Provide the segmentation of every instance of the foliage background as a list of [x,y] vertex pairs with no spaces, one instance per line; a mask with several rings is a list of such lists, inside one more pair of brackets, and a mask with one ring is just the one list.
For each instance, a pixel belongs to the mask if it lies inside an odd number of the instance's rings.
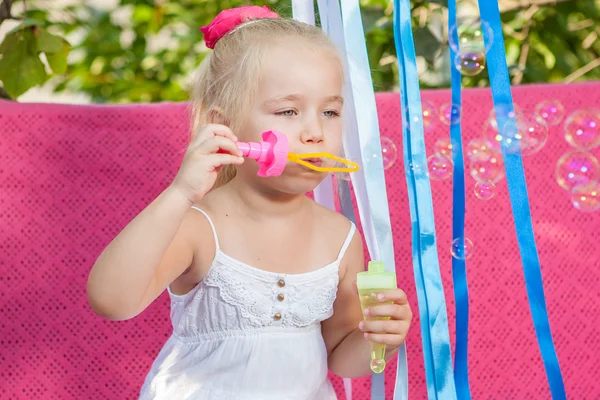
[[[49,85],[57,92],[66,91],[84,93],[95,103],[180,101],[187,99],[186,84],[191,72],[207,53],[199,27],[208,23],[222,9],[246,4],[267,5],[285,16],[291,16],[291,0],[99,0],[95,1],[0,0],[0,24],[13,24],[0,47],[0,96],[16,99],[31,87],[43,84]],[[513,84],[544,82],[568,82],[600,79],[600,0],[500,0],[508,62]],[[447,41],[447,9],[445,0],[412,0],[413,25],[422,88],[448,88],[450,64]],[[379,91],[397,90],[397,70],[393,37],[391,0],[360,0],[375,88]],[[465,87],[489,85],[486,71],[475,77],[464,77]],[[459,1],[460,15],[476,13],[476,1]],[[104,1],[110,4],[103,7],[98,5]]]

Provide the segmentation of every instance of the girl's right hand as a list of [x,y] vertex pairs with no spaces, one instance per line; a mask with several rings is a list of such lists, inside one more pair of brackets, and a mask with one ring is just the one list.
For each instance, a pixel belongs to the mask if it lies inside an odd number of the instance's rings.
[[193,204],[201,200],[204,196],[214,185],[219,171],[223,165],[239,165],[243,163],[244,159],[236,143],[238,139],[226,125],[209,124],[202,127],[189,145],[178,173],[173,182],[172,186],[183,194],[188,201]]

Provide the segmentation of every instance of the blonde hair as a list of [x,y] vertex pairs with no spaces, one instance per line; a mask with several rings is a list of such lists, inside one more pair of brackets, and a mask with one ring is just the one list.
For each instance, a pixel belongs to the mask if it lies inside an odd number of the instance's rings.
[[[196,73],[191,92],[192,112],[192,134],[196,133],[201,126],[210,122],[228,125],[235,134],[241,127],[255,96],[262,66],[261,61],[275,42],[282,42],[290,46],[296,46],[297,42],[290,44],[282,41],[288,38],[299,38],[312,49],[330,52],[340,59],[336,47],[322,30],[314,26],[293,20],[280,18],[252,20],[241,25],[220,39],[216,44],[213,51],[203,60]],[[236,173],[235,166],[225,166],[220,171],[214,187],[222,186],[234,178]]]

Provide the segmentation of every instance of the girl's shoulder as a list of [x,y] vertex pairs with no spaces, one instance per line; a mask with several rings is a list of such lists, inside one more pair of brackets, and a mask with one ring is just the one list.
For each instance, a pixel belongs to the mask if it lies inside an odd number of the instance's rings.
[[342,237],[344,238],[352,234],[355,230],[354,223],[340,213],[330,209],[313,201],[315,209],[315,216],[316,222],[319,226],[319,229],[321,229],[329,235],[337,237]]

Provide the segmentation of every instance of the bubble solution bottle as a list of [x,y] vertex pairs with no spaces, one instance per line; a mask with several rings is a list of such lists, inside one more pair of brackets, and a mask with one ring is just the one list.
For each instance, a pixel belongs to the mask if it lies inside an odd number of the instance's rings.
[[[388,290],[392,290],[397,288],[396,273],[385,271],[385,264],[381,261],[370,261],[368,267],[367,271],[358,273],[357,278],[357,286],[362,310],[379,305],[390,304],[394,302],[381,302],[377,299],[377,295],[382,292]],[[385,355],[386,345],[370,342],[371,363],[370,366],[372,371],[376,373],[381,373],[385,368]],[[391,317],[365,317],[365,320],[387,320]]]

